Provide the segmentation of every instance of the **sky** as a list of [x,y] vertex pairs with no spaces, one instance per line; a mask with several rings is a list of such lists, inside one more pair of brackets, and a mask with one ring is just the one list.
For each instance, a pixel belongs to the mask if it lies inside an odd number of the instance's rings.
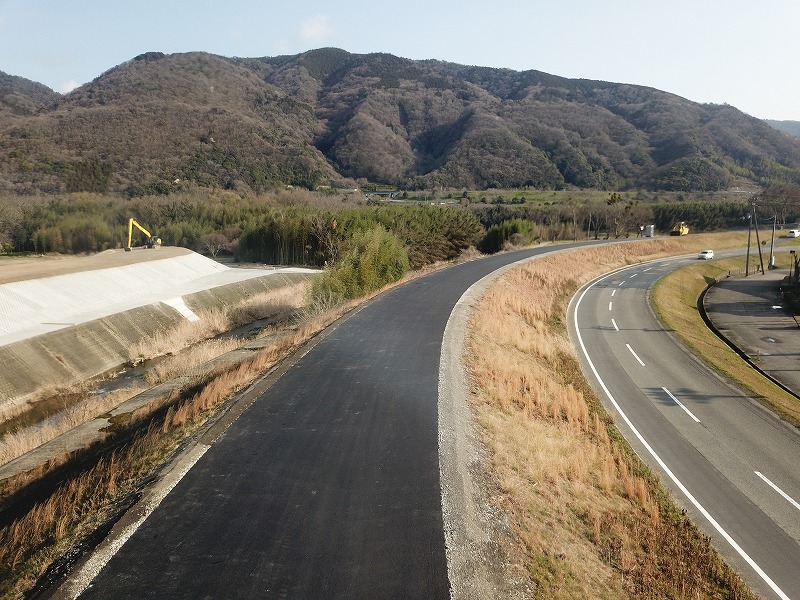
[[409,0],[386,2],[371,0],[339,0],[327,3],[304,0],[134,0],[0,0],[0,71],[42,83],[63,94],[140,54],[152,51],[168,53],[203,51],[224,56],[253,57],[291,55],[322,47],[336,47],[355,53],[383,52],[410,59],[435,59],[468,65],[541,71],[560,76],[642,85],[673,93],[695,102],[729,104],[756,118],[800,121],[800,0],[557,0]]

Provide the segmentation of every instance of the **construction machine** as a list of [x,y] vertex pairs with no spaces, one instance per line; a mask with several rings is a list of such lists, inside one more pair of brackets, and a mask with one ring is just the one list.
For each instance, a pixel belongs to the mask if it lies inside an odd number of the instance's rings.
[[682,221],[675,224],[670,233],[671,236],[679,236],[688,235],[689,231],[689,227],[686,223]]
[[162,243],[160,237],[153,235],[139,223],[134,218],[130,218],[128,226],[128,235],[127,246],[125,247],[125,251],[132,251],[132,238],[134,226],[140,230],[147,238],[147,240],[144,247],[148,248],[148,249],[160,247]]

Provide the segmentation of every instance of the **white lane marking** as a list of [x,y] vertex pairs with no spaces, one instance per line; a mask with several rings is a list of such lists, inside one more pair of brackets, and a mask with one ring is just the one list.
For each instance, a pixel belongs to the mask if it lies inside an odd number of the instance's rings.
[[652,268],[653,267],[649,267],[645,269],[644,268],[642,272],[649,272]]
[[612,290],[611,296],[614,297],[617,290]]
[[624,281],[621,281],[618,285],[618,287],[622,287],[624,285]]
[[800,504],[771,481],[768,478],[758,471],[753,472],[759,477],[789,502],[797,509],[800,510]]
[[686,487],[669,468],[636,428],[611,393],[597,371],[591,359],[583,341],[578,324],[578,309],[583,299],[588,292],[597,282],[589,285],[580,296],[576,303],[573,316],[575,329],[580,347],[593,374],[606,395],[620,416],[625,422],[631,431],[666,474],[687,498],[708,521],[711,525],[729,544],[754,570],[777,595],[784,600],[791,600],[762,569],[738,544],[722,527],[689,491]]
[[662,390],[682,409],[697,423],[700,423],[700,420],[685,406],[665,387],[662,387]]
[[619,331],[619,328],[614,318],[611,319],[612,324],[616,331]]
[[631,278],[631,279],[637,276],[638,273],[634,273],[628,277]]
[[640,365],[644,367],[646,365],[645,364],[636,353],[629,344],[626,344],[626,346],[634,357],[640,364]]
[[610,301],[609,303],[608,310],[611,311],[612,309],[612,305],[614,304]]
[[134,521],[126,526],[120,533],[112,538],[106,538],[88,560],[78,571],[70,576],[59,596],[74,599],[81,595],[110,560],[155,510],[161,502],[203,455],[210,449],[208,445],[199,444],[192,449],[181,459],[172,472],[168,474],[160,484],[154,488],[150,496],[143,499],[138,506],[131,510],[138,512]]

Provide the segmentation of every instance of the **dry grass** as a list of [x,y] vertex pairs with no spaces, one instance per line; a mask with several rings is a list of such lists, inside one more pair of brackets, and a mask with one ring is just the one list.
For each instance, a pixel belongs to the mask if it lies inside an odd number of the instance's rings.
[[[255,295],[231,306],[199,312],[200,320],[195,322],[183,320],[171,329],[162,331],[132,347],[130,353],[130,362],[135,363],[161,356],[167,356],[148,370],[145,379],[150,386],[193,371],[202,365],[244,344],[247,340],[235,339],[209,339],[233,328],[262,319],[284,320],[304,305],[307,283],[301,283]],[[18,412],[2,424],[4,432],[0,441],[0,466],[90,420],[109,411],[141,391],[141,385],[99,396],[93,386],[82,383],[70,388],[41,390],[39,399],[19,408]]]
[[117,390],[101,396],[91,395],[86,397],[74,404],[38,423],[4,435],[0,441],[0,465],[4,465],[14,459],[46,443],[88,421],[102,415],[140,392],[142,388],[138,386]]
[[509,514],[517,534],[519,566],[528,573],[537,598],[751,598],[734,573],[724,565],[706,540],[682,515],[623,441],[582,375],[563,323],[569,299],[584,282],[613,268],[661,256],[678,254],[707,245],[710,241],[686,238],[575,251],[544,257],[509,271],[488,291],[473,315],[470,352],[470,373],[474,383],[473,405],[483,440],[489,452],[499,492],[493,500]]
[[89,533],[112,513],[114,502],[132,492],[141,479],[153,473],[157,464],[176,447],[176,439],[154,434],[152,428],[123,449],[100,461],[91,469],[66,481],[47,498],[35,506],[26,514],[0,530],[0,595],[4,598],[19,598],[30,589],[53,561],[68,550],[75,540]]
[[290,314],[305,307],[307,283],[300,283],[249,297],[233,305],[198,311],[199,320],[195,321],[182,320],[176,326],[143,340],[132,346],[129,352],[129,362],[134,364],[157,357],[174,354],[201,341],[209,339],[243,325],[263,319],[271,319],[276,322],[287,319]]

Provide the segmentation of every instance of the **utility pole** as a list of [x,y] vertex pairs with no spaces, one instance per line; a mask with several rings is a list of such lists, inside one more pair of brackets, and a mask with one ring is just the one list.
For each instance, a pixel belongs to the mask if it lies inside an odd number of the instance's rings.
[[753,219],[753,211],[751,210],[748,216],[749,220],[748,229],[748,238],[746,258],[746,262],[745,277],[749,276],[750,249],[751,247],[751,238]]
[[765,274],[764,268],[762,248],[761,247],[759,232],[757,218],[756,205],[754,200],[753,207],[753,217],[759,253],[759,258],[762,275]]
[[776,229],[777,215],[773,215],[773,222],[771,243],[770,256],[769,260],[768,267],[771,270],[775,268],[774,251],[774,245],[775,235]]

